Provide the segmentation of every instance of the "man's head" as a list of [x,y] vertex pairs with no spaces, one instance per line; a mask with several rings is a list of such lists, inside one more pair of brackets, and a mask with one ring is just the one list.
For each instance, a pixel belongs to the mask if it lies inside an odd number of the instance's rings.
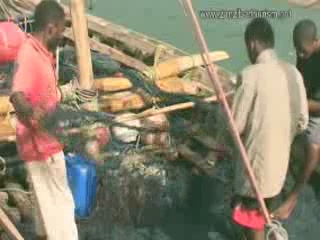
[[35,24],[35,33],[41,35],[42,40],[46,46],[50,51],[54,51],[58,46],[63,38],[63,34],[65,27],[65,14],[63,9],[56,1],[52,0],[44,0],[38,4],[35,10],[34,16]]
[[293,33],[293,40],[294,46],[296,49],[298,57],[303,58],[308,58],[314,53],[317,48],[317,30],[316,26],[314,22],[308,19],[307,19],[299,21],[299,22],[295,25]]
[[259,54],[264,50],[269,48],[273,48],[274,46],[274,33],[272,28],[270,24],[266,19],[262,18],[254,18],[247,26],[245,32],[245,41],[249,58],[252,63],[255,63]]

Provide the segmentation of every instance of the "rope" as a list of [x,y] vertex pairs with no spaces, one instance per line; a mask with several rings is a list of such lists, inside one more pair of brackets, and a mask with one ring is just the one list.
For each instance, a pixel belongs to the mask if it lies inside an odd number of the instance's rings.
[[156,68],[159,62],[161,54],[167,49],[164,45],[160,44],[156,47],[155,53],[153,66],[147,69],[144,73],[148,78],[152,81],[158,80],[159,72],[158,74],[157,68]]
[[95,107],[96,106],[98,105],[98,92],[95,90],[88,90],[80,89],[77,83],[77,81],[70,81],[69,83],[61,87],[60,88],[64,103],[65,102],[72,102],[78,110],[82,109],[80,105],[87,103],[93,103]]
[[270,223],[272,224],[267,224],[266,240],[275,240],[287,240],[289,239],[287,231],[285,230],[279,221],[275,220],[274,220]]
[[0,156],[0,160],[1,164],[3,167],[0,172],[0,175],[4,176],[6,172],[6,162],[4,158]]

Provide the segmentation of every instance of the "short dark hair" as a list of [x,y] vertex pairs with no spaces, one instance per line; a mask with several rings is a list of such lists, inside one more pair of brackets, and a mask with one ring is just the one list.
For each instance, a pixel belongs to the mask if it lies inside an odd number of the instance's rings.
[[257,40],[262,43],[268,48],[273,48],[274,46],[274,33],[271,24],[264,18],[254,18],[247,26],[245,32],[245,39],[246,43],[247,43],[253,40]]
[[316,39],[317,35],[317,29],[316,25],[312,20],[308,19],[303,19],[296,24],[293,31],[293,41],[295,46],[296,46],[300,43],[305,40],[309,40],[311,41]]
[[39,32],[45,29],[46,26],[50,23],[56,22],[62,19],[64,19],[65,15],[64,10],[59,4],[59,3],[54,0],[42,0],[36,7],[34,15],[34,27],[36,32]]

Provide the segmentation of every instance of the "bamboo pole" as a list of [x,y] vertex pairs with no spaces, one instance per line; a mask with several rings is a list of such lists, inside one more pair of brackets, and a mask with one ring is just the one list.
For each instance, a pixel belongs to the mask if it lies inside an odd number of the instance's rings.
[[79,82],[80,88],[84,89],[89,90],[94,88],[93,81],[93,74],[91,56],[89,41],[88,30],[88,26],[86,17],[85,12],[85,7],[84,0],[70,0],[70,8],[72,23],[74,37],[78,64],[80,71]]
[[1,207],[0,210],[0,223],[1,225],[13,240],[24,240],[24,239],[12,222],[10,220]]
[[[192,108],[197,104],[191,101],[189,102],[181,103],[157,109],[152,108],[145,111],[141,113],[134,115],[126,117],[120,118],[119,117],[118,122],[123,123],[125,122],[143,118],[156,115],[168,113],[180,110],[184,110],[187,109]],[[216,96],[213,96],[203,99],[203,101],[208,103],[211,102],[216,102],[218,101],[218,97]],[[228,96],[229,96],[234,93],[231,91],[225,94]]]

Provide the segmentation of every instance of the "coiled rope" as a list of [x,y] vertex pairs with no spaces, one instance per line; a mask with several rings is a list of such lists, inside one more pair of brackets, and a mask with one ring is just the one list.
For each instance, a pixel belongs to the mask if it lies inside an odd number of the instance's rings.
[[92,104],[94,109],[96,109],[98,105],[98,92],[95,90],[90,90],[80,89],[79,86],[78,81],[72,79],[69,83],[64,85],[60,87],[60,90],[62,95],[63,101],[67,102],[71,102],[78,110],[81,110],[81,105],[84,104],[90,103]]
[[287,231],[285,229],[280,222],[276,220],[272,220],[271,224],[267,224],[266,229],[267,227],[266,235],[266,239],[269,240],[273,240],[274,238],[277,240],[287,240],[289,239]]

